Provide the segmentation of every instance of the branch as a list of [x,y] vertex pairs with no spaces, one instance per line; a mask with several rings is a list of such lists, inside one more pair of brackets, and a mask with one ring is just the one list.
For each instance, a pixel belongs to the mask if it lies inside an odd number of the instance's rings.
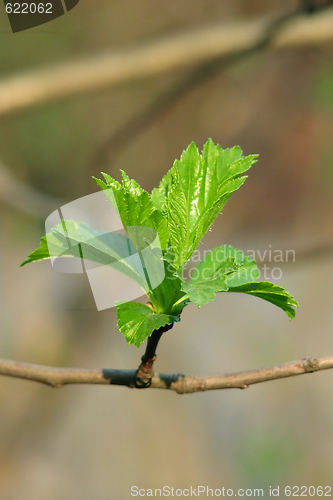
[[[234,388],[244,389],[251,385],[259,383],[333,368],[333,356],[307,358],[260,369],[223,375],[216,374],[203,377],[190,377],[180,374],[175,375],[159,374],[153,375],[150,388],[167,389],[175,391],[179,394],[198,392],[210,390]],[[135,387],[136,370],[121,370],[107,369],[97,370],[66,368],[54,368],[0,359],[0,375],[5,375],[40,382],[55,387],[61,387],[68,384],[102,384]]]
[[[27,108],[43,102],[51,101],[73,95],[94,91],[128,81],[161,74],[174,70],[201,64],[206,61],[242,50],[260,41],[272,21],[266,17],[249,21],[216,25],[172,37],[131,49],[98,54],[93,56],[7,78],[0,83],[0,115]],[[270,47],[275,49],[292,48],[307,45],[316,45],[333,39],[333,8],[310,16],[302,14],[283,27],[270,43]]]

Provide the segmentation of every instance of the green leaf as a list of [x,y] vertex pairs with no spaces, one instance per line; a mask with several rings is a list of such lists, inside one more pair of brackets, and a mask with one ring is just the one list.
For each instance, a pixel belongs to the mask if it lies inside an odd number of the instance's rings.
[[290,293],[283,288],[275,285],[269,282],[253,282],[242,285],[233,287],[228,289],[228,292],[244,293],[258,297],[267,301],[279,307],[286,312],[290,319],[294,318],[296,313],[293,307],[299,307],[297,302]]
[[21,267],[28,263],[41,260],[49,259],[50,257],[47,243],[46,236],[42,236],[40,244],[40,247],[35,250],[29,254],[27,258],[20,266]]
[[[217,274],[222,274],[226,276],[226,283],[228,288],[256,280],[260,275],[259,270],[254,260],[249,257],[246,257],[243,252],[228,245],[222,245],[210,251],[198,265],[194,274],[194,271],[190,283],[194,282],[193,277],[201,281],[208,279]],[[225,266],[229,258],[235,262],[233,266],[229,262],[229,268]]]
[[204,235],[210,227],[230,196],[245,182],[246,176],[240,176],[248,170],[255,161],[256,155],[243,158],[239,147],[224,150],[219,146],[215,146],[212,141],[208,140],[204,147],[201,155],[193,142],[183,153],[179,161],[177,160],[153,196],[154,202],[164,210],[167,218],[170,232],[170,247],[167,258],[172,261],[177,269],[183,266],[190,257]]
[[194,303],[199,307],[214,299],[217,292],[225,292],[246,293],[263,299],[276,305],[285,311],[290,318],[295,317],[295,311],[292,307],[299,307],[291,294],[282,288],[271,283],[265,282],[254,282],[253,280],[259,277],[260,273],[254,261],[250,258],[245,256],[243,252],[227,245],[223,245],[216,248],[207,254],[194,271],[189,282],[182,282],[182,289],[187,295],[189,300]]
[[234,258],[226,258],[221,262],[216,260],[215,262],[211,261],[208,254],[193,271],[189,282],[182,281],[182,290],[187,294],[190,301],[194,303],[199,307],[206,304],[210,301],[214,300],[217,292],[227,291],[227,280],[226,280],[228,273],[233,272],[238,266]]
[[124,334],[129,345],[134,344],[138,347],[156,330],[163,326],[171,324],[181,320],[178,316],[154,313],[150,307],[136,302],[127,302],[116,306],[118,322],[118,328],[121,333]]
[[125,172],[121,171],[122,175],[123,185],[122,185],[107,174],[102,173],[106,183],[94,177],[93,178],[95,181],[104,191],[107,197],[119,215],[126,230],[131,227],[144,226],[154,228],[158,234],[162,250],[166,250],[169,240],[169,234],[167,222],[161,210],[157,209],[153,204],[148,193],[140,187],[138,183],[134,180],[129,178]]
[[[54,226],[51,232],[41,239],[41,247],[31,253],[21,266],[31,262],[48,258],[72,257],[83,258],[99,264],[109,266],[121,272],[136,281],[141,287],[146,294],[149,289],[142,262],[131,241],[126,235],[119,233],[107,232],[100,230],[92,230],[88,224],[67,220],[58,225]],[[150,254],[152,260],[154,257],[154,251],[150,248]]]
[[205,257],[192,272],[192,276],[188,283],[182,281],[182,290],[187,293],[189,300],[194,303],[199,307],[215,299],[215,294],[218,292],[228,291],[228,287],[243,284],[259,277],[259,271],[254,261],[248,257],[245,257],[243,252],[227,245],[222,245],[209,252]]
[[189,300],[190,301],[196,304],[199,308],[203,305],[207,304],[209,301],[213,301],[217,292],[227,291],[226,281],[225,278],[220,278],[218,279],[210,280],[200,283],[193,285],[184,281],[182,284],[182,290],[186,293]]
[[158,188],[154,188],[151,194],[151,200],[154,206],[159,210],[164,211],[166,198],[168,197],[168,193],[172,191],[173,184],[172,169],[170,169],[167,173],[162,179],[160,183]]

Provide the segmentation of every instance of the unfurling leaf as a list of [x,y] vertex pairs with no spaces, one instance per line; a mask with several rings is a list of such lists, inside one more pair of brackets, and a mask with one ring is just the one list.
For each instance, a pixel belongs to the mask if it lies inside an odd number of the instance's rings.
[[[135,227],[142,226],[154,228],[158,234],[162,250],[166,250],[169,239],[169,234],[167,222],[161,210],[155,207],[152,202],[148,193],[140,187],[138,183],[134,180],[130,180],[126,173],[122,171],[123,185],[113,179],[108,174],[102,173],[105,183],[99,179],[93,177],[96,183],[104,190],[106,195],[114,206],[118,213],[126,230],[130,227]],[[111,190],[112,196],[107,195],[109,190]]]
[[257,155],[242,157],[242,150],[238,147],[224,150],[209,139],[204,147],[201,155],[193,142],[183,153],[180,160],[176,160],[172,168],[162,180],[159,187],[153,191],[153,198],[155,205],[161,208],[167,218],[170,235],[170,248],[168,256],[177,270],[183,266],[191,256],[200,241],[212,224],[229,198],[246,180],[246,176],[241,176],[255,163]]

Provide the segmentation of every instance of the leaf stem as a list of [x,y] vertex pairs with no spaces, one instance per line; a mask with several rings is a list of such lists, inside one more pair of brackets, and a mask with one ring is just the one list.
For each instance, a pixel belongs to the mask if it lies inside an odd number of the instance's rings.
[[170,325],[166,325],[156,330],[155,329],[149,338],[148,336],[146,349],[145,354],[141,357],[141,362],[135,374],[134,383],[136,388],[147,388],[151,386],[151,382],[154,375],[153,366],[154,362],[156,359],[156,352],[157,346],[163,333],[169,330],[173,327],[174,323]]

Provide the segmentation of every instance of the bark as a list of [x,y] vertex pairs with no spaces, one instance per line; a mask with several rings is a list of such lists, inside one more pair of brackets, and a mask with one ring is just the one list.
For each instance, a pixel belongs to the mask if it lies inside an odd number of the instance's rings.
[[[306,358],[278,365],[252,370],[222,375],[218,374],[201,377],[187,376],[180,374],[169,375],[165,374],[154,374],[151,380],[150,388],[173,390],[179,394],[199,392],[211,390],[235,388],[244,389],[254,384],[333,368],[333,356]],[[137,370],[95,369],[56,368],[0,359],[0,374],[43,383],[55,387],[60,387],[70,384],[99,384],[125,386],[133,388],[137,387],[136,382]]]

